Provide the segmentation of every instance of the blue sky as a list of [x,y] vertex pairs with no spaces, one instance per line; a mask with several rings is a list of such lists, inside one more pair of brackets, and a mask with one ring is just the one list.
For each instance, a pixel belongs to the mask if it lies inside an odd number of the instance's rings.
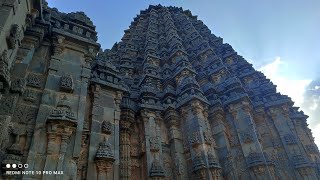
[[320,53],[320,0],[265,0],[263,1],[251,0],[152,0],[49,0],[48,1],[50,7],[57,7],[61,12],[83,11],[88,15],[97,27],[98,37],[98,42],[102,45],[102,49],[111,48],[116,41],[119,41],[135,16],[142,10],[147,8],[149,4],[157,4],[177,6],[192,10],[190,11],[204,22],[215,35],[220,36],[236,50],[239,54],[243,56],[259,70],[263,72],[278,86],[278,90],[282,93],[290,96],[296,101],[296,105],[300,106],[310,117],[308,121],[316,139],[316,143],[320,146]]

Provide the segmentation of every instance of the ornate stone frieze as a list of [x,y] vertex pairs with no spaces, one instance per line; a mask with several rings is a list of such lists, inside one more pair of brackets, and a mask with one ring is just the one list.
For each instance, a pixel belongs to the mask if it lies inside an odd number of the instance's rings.
[[36,74],[30,73],[27,78],[27,85],[31,87],[40,88],[42,88],[43,87],[44,79],[43,75],[39,74]]
[[65,95],[58,103],[57,107],[51,111],[47,121],[61,121],[70,122],[75,125],[77,124],[77,121],[75,112],[72,111],[71,107],[71,103],[67,98]]
[[112,130],[113,126],[111,122],[107,121],[103,121],[101,129],[101,132],[107,134],[111,134],[112,132]]
[[73,80],[72,76],[70,75],[63,75],[60,79],[60,90],[64,92],[69,92],[69,93],[73,92],[74,87]]

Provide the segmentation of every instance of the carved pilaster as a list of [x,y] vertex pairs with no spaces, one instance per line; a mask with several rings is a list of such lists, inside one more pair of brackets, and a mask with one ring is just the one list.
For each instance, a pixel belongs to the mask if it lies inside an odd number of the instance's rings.
[[134,121],[134,114],[133,110],[125,109],[121,111],[120,122],[120,179],[126,180],[130,179],[131,175],[131,164],[130,147],[131,149],[130,142],[131,125]]
[[211,178],[214,180],[218,180],[221,179],[222,174],[220,173],[222,173],[222,169],[219,163],[217,158],[215,157],[211,151],[210,150],[207,154],[208,162],[208,166],[211,174]]
[[112,163],[100,160],[97,160],[96,163],[97,170],[98,174],[98,178],[96,179],[100,180],[104,180],[107,179],[107,176],[109,172],[111,172],[112,167]]
[[65,46],[64,43],[65,37],[59,35],[57,36],[56,37],[56,42],[54,44],[54,54],[55,56],[59,56],[64,50]]
[[5,87],[9,87],[10,83],[10,79],[9,64],[7,54],[7,50],[3,50],[5,51],[1,52],[0,57],[0,91],[3,91]]
[[49,155],[55,153],[57,153],[57,151],[55,151],[57,145],[55,141],[57,137],[56,133],[52,132],[49,132],[47,133],[48,139],[47,154]]
[[116,107],[116,110],[120,111],[120,105],[122,98],[122,92],[121,91],[117,91],[114,99]]
[[73,132],[73,130],[66,128],[65,128],[63,133],[61,135],[61,141],[60,146],[59,159],[57,167],[57,170],[62,171],[63,169],[63,165],[65,158],[66,153],[70,138]]
[[0,151],[4,150],[7,146],[7,145],[9,142],[10,125],[11,120],[10,116],[2,115],[0,115],[0,127],[1,131],[0,136]]
[[88,46],[87,52],[84,56],[85,60],[85,66],[86,68],[90,68],[91,66],[91,64],[97,53],[96,49],[95,51],[96,48],[91,46]]

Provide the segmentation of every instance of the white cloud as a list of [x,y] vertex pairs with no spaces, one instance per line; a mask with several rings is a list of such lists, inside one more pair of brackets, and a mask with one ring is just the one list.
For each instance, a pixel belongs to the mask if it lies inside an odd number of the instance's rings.
[[[299,106],[309,117],[308,122],[310,122],[310,126],[309,126],[312,131],[315,138],[315,142],[320,148],[320,122],[316,118],[320,117],[316,112],[318,112],[320,108],[320,98],[314,97],[308,98],[308,103],[306,103],[305,97],[307,86],[313,81],[309,79],[293,79],[282,74],[281,70],[285,69],[286,70],[291,70],[286,68],[290,66],[286,62],[282,61],[280,57],[276,57],[271,63],[265,65],[258,69],[260,71],[264,73],[266,77],[270,79],[277,87],[277,91],[281,93],[290,96],[295,103],[295,106]],[[312,90],[316,90],[320,89],[320,86],[315,86]]]
[[280,57],[276,57],[274,61],[258,69],[259,71],[263,72],[266,76],[268,78],[276,85],[277,85],[277,91],[282,93],[283,94],[287,95],[292,98],[295,103],[295,105],[299,106],[301,105],[303,101],[303,97],[306,87],[311,81],[312,80],[306,79],[299,80],[295,79],[291,79],[281,74],[280,71],[282,67],[287,66],[287,63],[283,62]]

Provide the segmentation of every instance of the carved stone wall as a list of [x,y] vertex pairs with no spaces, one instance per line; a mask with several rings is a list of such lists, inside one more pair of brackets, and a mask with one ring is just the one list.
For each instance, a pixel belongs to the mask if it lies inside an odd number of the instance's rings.
[[[222,180],[227,179],[320,179],[320,154],[306,122],[307,116],[297,107],[293,107],[293,103],[289,97],[277,93],[275,86],[261,73],[254,70],[251,64],[235,52],[229,44],[223,43],[223,39],[212,34],[210,30],[188,10],[174,7],[152,6],[140,13],[125,32],[122,40],[110,49],[102,51],[97,41],[97,33],[91,20],[82,12],[62,13],[40,1],[5,0],[0,3],[0,144],[1,179],[124,179],[128,180],[153,179],[177,180],[194,179]],[[29,164],[26,170],[43,171],[63,171],[63,174],[51,175],[6,175],[6,170],[24,170],[17,168],[7,168],[5,164]]]

